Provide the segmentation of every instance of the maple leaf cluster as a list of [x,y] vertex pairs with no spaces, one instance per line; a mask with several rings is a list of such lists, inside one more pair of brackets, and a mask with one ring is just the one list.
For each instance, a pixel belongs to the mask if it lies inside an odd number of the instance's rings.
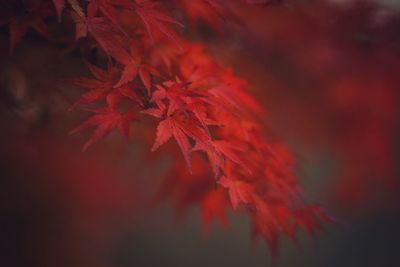
[[[222,67],[211,57],[205,53],[203,45],[194,43],[184,38],[184,24],[177,19],[182,12],[193,24],[200,20],[216,29],[221,29],[223,20],[235,17],[221,0],[178,0],[164,1],[138,0],[64,0],[38,1],[5,1],[0,23],[9,27],[11,37],[10,46],[12,52],[30,27],[48,38],[52,38],[46,22],[50,18],[57,18],[60,23],[74,27],[75,41],[80,47],[91,77],[72,78],[72,83],[86,90],[72,106],[73,109],[81,108],[93,114],[70,133],[76,133],[88,128],[94,128],[94,132],[84,146],[84,150],[117,128],[124,137],[129,138],[131,128],[140,126],[145,117],[153,118],[156,136],[152,151],[157,150],[171,139],[175,140],[181,152],[186,166],[182,167],[181,160],[177,159],[170,177],[175,176],[175,183],[167,182],[171,193],[177,192],[190,198],[194,197],[194,203],[200,203],[203,209],[203,217],[207,229],[215,216],[225,225],[225,209],[231,207],[245,211],[251,218],[254,236],[264,238],[275,255],[279,238],[283,233],[295,240],[297,229],[301,228],[311,234],[322,227],[321,221],[333,221],[319,206],[305,204],[299,185],[293,173],[294,159],[288,150],[281,144],[268,136],[261,122],[265,114],[264,108],[246,90],[247,82],[235,76],[232,70]],[[193,177],[194,185],[200,194],[196,197],[191,194],[188,177]],[[252,4],[261,4],[268,1],[243,1]],[[200,189],[196,181],[201,181],[204,186]]]

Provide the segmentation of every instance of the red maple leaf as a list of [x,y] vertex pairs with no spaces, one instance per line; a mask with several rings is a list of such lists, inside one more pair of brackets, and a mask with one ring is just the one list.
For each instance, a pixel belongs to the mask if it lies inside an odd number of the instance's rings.
[[208,192],[202,201],[201,206],[201,212],[203,223],[203,230],[204,234],[208,234],[209,230],[210,230],[212,221],[214,218],[217,219],[220,224],[225,228],[228,226],[228,223],[226,214],[226,210],[229,208],[229,204],[225,197],[223,188],[218,188],[216,189],[212,189],[208,191]]
[[242,147],[234,144],[235,143],[230,143],[224,140],[212,140],[212,146],[205,146],[201,143],[197,143],[193,149],[193,151],[201,151],[205,152],[213,170],[215,177],[219,177],[220,172],[225,170],[227,160],[239,165],[245,167],[243,162],[236,153],[240,151],[244,151]]
[[239,204],[243,203],[244,204],[248,204],[252,203],[253,189],[250,184],[242,181],[238,180],[230,174],[227,175],[229,176],[223,176],[219,179],[218,183],[222,185],[224,188],[228,189],[229,194],[232,205],[235,209],[237,208]]
[[[202,99],[204,100],[206,96],[203,92],[194,90],[188,88],[188,83],[177,81],[168,81],[163,83],[163,86],[158,85],[156,90],[153,94],[151,101],[156,103],[163,100],[168,100],[168,106],[167,115],[172,115],[175,111],[184,107],[188,107],[188,104],[193,104],[188,110],[198,113],[194,115],[196,116],[198,115],[198,119],[201,119],[200,111],[196,112],[197,107],[198,106],[193,105]],[[205,101],[201,102],[205,104]]]
[[161,76],[158,70],[143,60],[135,46],[132,42],[130,50],[130,56],[122,59],[121,62],[124,66],[124,70],[122,72],[120,79],[116,85],[116,87],[121,86],[127,83],[133,81],[139,74],[139,77],[144,86],[147,91],[148,96],[152,95],[151,94],[151,86],[152,88],[151,80],[151,76]]
[[69,1],[75,1],[75,5],[72,5],[74,11],[71,11],[71,15],[75,22],[76,32],[76,39],[79,39],[85,37],[90,33],[95,40],[98,46],[106,52],[106,54],[112,57],[116,60],[121,63],[125,62],[131,58],[127,48],[128,46],[128,41],[125,36],[121,34],[121,31],[117,28],[105,17],[100,16],[96,16],[97,13],[91,12],[86,15],[84,11],[78,3],[74,0]]
[[128,35],[127,34],[121,25],[118,19],[118,13],[116,8],[118,8],[133,9],[134,7],[133,1],[125,0],[89,0],[88,11],[88,16],[95,17],[98,11],[99,11],[107,18],[113,23],[113,25],[126,35]]
[[106,99],[108,104],[110,108],[114,109],[121,99],[122,97],[126,97],[142,105],[140,99],[134,90],[135,86],[132,84],[127,84],[120,86],[115,86],[115,84],[118,80],[119,70],[109,64],[107,70],[102,69],[94,65],[87,63],[87,65],[91,73],[95,78],[95,79],[83,77],[73,79],[72,82],[76,85],[85,88],[89,89],[89,91],[81,95],[80,99],[73,104],[72,108],[90,104]]
[[110,108],[102,108],[98,109],[89,110],[96,115],[91,116],[84,122],[79,126],[69,133],[74,134],[85,129],[90,128],[96,127],[96,129],[89,139],[82,148],[84,152],[88,147],[102,138],[108,134],[113,130],[117,128],[123,136],[128,137],[129,133],[129,123],[137,118],[136,111],[132,110],[122,113],[119,112]]
[[[157,133],[156,140],[152,148],[152,152],[153,151],[157,150],[160,146],[166,142],[172,137],[174,137],[180,148],[188,166],[188,167],[191,172],[191,159],[192,145],[189,140],[189,138],[206,146],[211,146],[211,139],[205,130],[197,125],[193,120],[193,119],[182,113],[176,113],[171,116],[169,116],[160,122],[157,128]],[[148,113],[152,115],[159,116],[155,112]]]
[[157,3],[151,0],[136,0],[136,6],[135,10],[138,15],[141,19],[150,37],[150,39],[154,40],[154,36],[153,32],[155,29],[157,30],[173,41],[177,44],[179,44],[178,37],[175,31],[166,25],[169,24],[178,26],[183,27],[183,25],[179,22],[170,16],[164,11],[160,9]]

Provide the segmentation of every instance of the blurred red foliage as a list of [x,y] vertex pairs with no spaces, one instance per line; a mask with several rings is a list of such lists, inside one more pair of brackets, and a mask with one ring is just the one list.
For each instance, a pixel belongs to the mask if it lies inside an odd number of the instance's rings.
[[242,74],[250,78],[257,88],[266,88],[255,92],[262,99],[269,104],[270,118],[278,123],[282,134],[312,154],[327,153],[336,161],[332,185],[327,190],[333,201],[332,205],[356,214],[388,209],[398,210],[398,194],[400,187],[398,176],[398,158],[399,92],[398,88],[399,80],[397,71],[400,60],[400,41],[396,32],[400,26],[400,17],[398,9],[367,1],[345,1],[340,5],[324,1],[311,1],[304,3],[293,1],[286,1],[286,3],[262,10],[244,6],[240,7],[240,18],[246,19],[246,31],[241,33],[243,39],[248,41],[243,47],[244,53],[238,53],[239,57],[227,59],[237,65]]
[[[338,161],[338,180],[333,191],[337,203],[363,205],[376,200],[375,195],[383,188],[391,188],[395,196],[398,186],[395,152],[397,119],[399,114],[396,69],[398,65],[399,40],[393,37],[393,32],[399,25],[399,15],[387,13],[377,5],[364,3],[342,6],[322,1],[266,1],[180,0],[162,1],[140,0],[48,0],[10,1],[4,0],[0,12],[0,25],[6,26],[10,34],[10,51],[16,54],[24,36],[31,28],[43,35],[50,45],[62,47],[67,55],[80,55],[92,77],[72,77],[67,81],[86,90],[71,106],[93,114],[70,133],[74,134],[90,128],[96,128],[83,148],[85,150],[117,129],[126,138],[140,138],[147,144],[154,142],[152,149],[166,151],[174,158],[158,195],[160,199],[171,198],[181,213],[193,204],[201,206],[205,233],[209,230],[212,220],[217,219],[223,226],[227,226],[226,211],[232,208],[246,212],[251,220],[254,236],[263,238],[276,255],[280,235],[286,235],[295,241],[298,228],[310,234],[322,227],[321,222],[334,222],[320,206],[306,203],[294,171],[295,163],[294,154],[279,142],[270,128],[279,129],[313,151],[325,147]],[[210,27],[228,42],[240,38],[241,53],[225,56],[230,46],[211,44],[215,55],[206,52],[206,42],[199,36],[216,34],[209,30],[195,29],[197,25]],[[64,160],[63,156],[43,159],[53,168],[63,169],[66,176],[71,171],[58,161],[70,161],[77,166],[75,171],[85,170],[95,177],[96,162],[80,167],[79,159],[68,154]],[[253,92],[261,101],[250,95],[247,80],[236,76],[233,70],[218,63],[220,59],[238,66],[237,71],[250,79],[254,88],[264,88]],[[157,154],[143,159],[149,169],[157,159]],[[84,190],[81,196],[93,199],[101,197]],[[47,153],[53,154],[59,140],[53,140]],[[15,150],[28,157],[28,163],[36,160],[23,150]],[[181,151],[166,143],[173,138]],[[267,118],[264,103],[268,103],[269,117]],[[99,206],[113,204],[99,201]]]

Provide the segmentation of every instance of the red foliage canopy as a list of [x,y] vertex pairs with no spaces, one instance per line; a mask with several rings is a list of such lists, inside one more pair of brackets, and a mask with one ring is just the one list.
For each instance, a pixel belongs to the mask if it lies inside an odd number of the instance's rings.
[[[186,169],[178,157],[175,162],[170,175],[165,182],[165,193],[187,195],[179,201],[198,203],[203,207],[204,227],[208,228],[213,216],[225,224],[224,212],[230,201],[234,209],[240,208],[251,217],[254,234],[266,240],[272,251],[276,252],[279,236],[284,233],[294,240],[297,228],[301,228],[310,233],[321,227],[320,221],[333,221],[320,207],[304,203],[299,186],[292,172],[294,159],[285,147],[268,137],[261,122],[265,112],[261,104],[246,92],[246,81],[235,76],[231,70],[218,65],[214,59],[206,54],[202,45],[184,39],[177,13],[186,14],[191,21],[203,20],[217,30],[224,20],[236,17],[220,0],[177,0],[165,1],[139,0],[53,0],[54,7],[49,8],[50,0],[33,0],[29,1],[10,1],[0,12],[1,23],[9,25],[11,36],[10,46],[12,51],[27,29],[32,28],[45,36],[50,36],[44,20],[49,17],[59,17],[61,23],[75,27],[75,39],[97,52],[95,59],[83,50],[82,54],[93,77],[72,78],[73,83],[87,90],[71,107],[82,108],[94,114],[71,133],[75,133],[87,128],[96,127],[95,131],[84,146],[84,150],[115,129],[128,137],[132,122],[150,114],[157,128],[155,141],[152,150],[156,150],[171,138],[178,144],[189,171],[194,178],[189,185]],[[193,199],[190,193],[194,186],[198,195]],[[254,4],[268,1],[243,1]],[[192,167],[192,155],[196,155],[194,159],[195,168]],[[134,127],[141,127],[139,122]]]

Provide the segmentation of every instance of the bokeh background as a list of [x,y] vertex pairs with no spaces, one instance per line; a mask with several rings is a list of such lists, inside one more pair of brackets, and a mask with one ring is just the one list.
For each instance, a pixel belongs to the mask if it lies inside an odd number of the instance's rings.
[[337,225],[326,225],[324,231],[310,238],[301,233],[298,244],[282,239],[279,258],[274,262],[265,244],[251,242],[249,221],[242,213],[229,212],[229,228],[223,229],[215,223],[207,236],[203,233],[199,206],[177,209],[173,199],[156,197],[171,159],[166,155],[153,156],[143,139],[150,138],[146,130],[135,132],[135,137],[127,142],[113,134],[86,152],[80,153],[86,135],[71,136],[67,133],[86,115],[67,110],[79,92],[65,81],[65,77],[87,72],[77,54],[70,54],[65,58],[66,51],[52,46],[33,32],[29,32],[12,57],[8,53],[8,32],[0,29],[0,124],[0,261],[2,266],[62,267],[205,266],[400,266],[400,209],[399,164],[400,138],[400,4],[397,0],[377,1],[354,1],[346,0],[324,1],[309,0],[293,1],[271,1],[266,6],[231,6],[240,21],[217,33],[200,23],[189,37],[207,44],[208,50],[222,65],[232,66],[234,72],[249,81],[249,89],[269,110],[266,120],[268,127],[294,151],[298,160],[297,173],[308,201],[320,203],[341,222]]

